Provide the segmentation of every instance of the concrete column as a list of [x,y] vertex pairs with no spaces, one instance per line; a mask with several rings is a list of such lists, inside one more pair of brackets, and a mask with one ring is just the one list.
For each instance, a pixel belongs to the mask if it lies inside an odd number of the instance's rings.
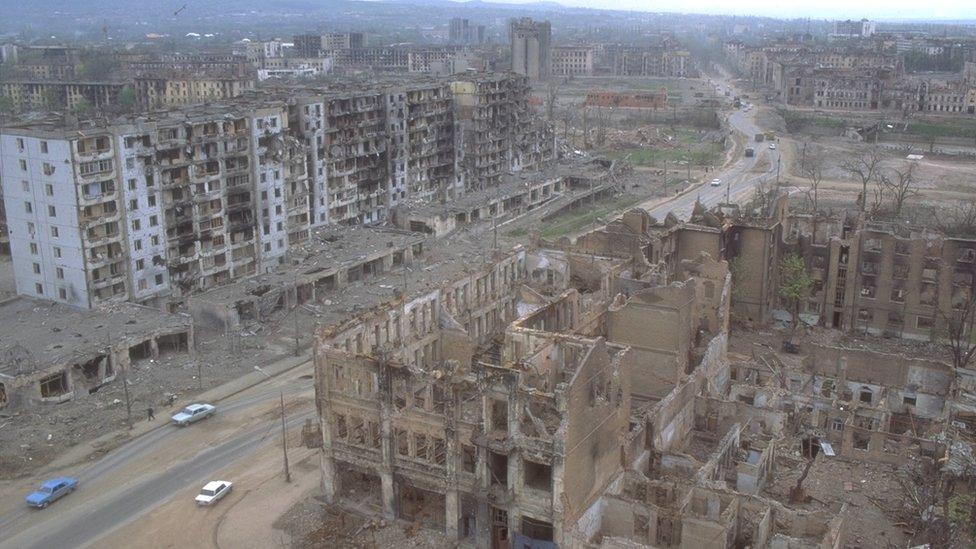
[[449,539],[458,539],[459,532],[458,528],[459,520],[459,498],[457,490],[446,490],[445,497],[445,523],[446,527],[445,532]]
[[484,500],[479,500],[478,505],[476,519],[476,529],[475,544],[478,549],[489,549],[491,546],[491,518],[488,503]]
[[395,498],[396,497],[394,488],[392,472],[388,471],[380,471],[382,490],[382,497],[383,513],[386,518],[391,519],[395,519],[396,515]]
[[150,339],[150,350],[151,358],[158,361],[159,355],[159,348],[157,338],[154,337]]
[[334,458],[324,451],[321,454],[321,468],[322,472],[321,483],[321,488],[327,503],[331,504],[335,503],[336,485],[336,472]]

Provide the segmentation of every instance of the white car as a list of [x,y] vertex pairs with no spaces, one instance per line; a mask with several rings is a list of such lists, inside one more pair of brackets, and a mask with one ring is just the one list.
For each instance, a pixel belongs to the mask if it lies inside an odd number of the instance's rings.
[[769,145],[769,149],[772,150],[776,150],[777,147],[775,143],[770,143]]
[[714,187],[718,187],[721,186],[722,182],[720,179],[714,179],[710,182],[710,186]]
[[180,426],[186,426],[192,423],[213,415],[216,410],[214,406],[209,404],[192,404],[187,406],[181,411],[175,415],[171,416],[171,420],[176,424]]
[[212,505],[221,499],[231,491],[232,487],[232,483],[227,481],[218,480],[208,482],[202,489],[200,493],[195,498],[196,505],[205,506]]

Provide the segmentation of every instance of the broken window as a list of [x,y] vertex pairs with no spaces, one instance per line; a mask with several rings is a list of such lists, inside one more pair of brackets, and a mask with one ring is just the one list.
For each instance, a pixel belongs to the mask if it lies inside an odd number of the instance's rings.
[[380,448],[381,446],[380,425],[374,422],[369,422],[368,426],[369,430],[371,446],[374,448]]
[[863,403],[871,404],[873,401],[873,392],[870,387],[862,386],[859,392],[859,401]]
[[436,413],[443,414],[446,410],[446,406],[448,398],[446,393],[442,385],[435,382],[432,386],[432,397],[433,411]]
[[403,456],[409,456],[409,434],[406,430],[400,429],[394,429],[394,434],[397,451],[397,454]]
[[432,437],[432,445],[434,454],[433,461],[436,465],[444,466],[446,462],[446,448],[444,439],[440,438]]
[[905,405],[916,406],[917,402],[917,397],[914,395],[903,395],[903,402]]
[[669,517],[660,516],[657,520],[656,541],[658,546],[667,547],[673,545],[673,534],[674,526],[671,518]]
[[640,542],[646,542],[649,532],[649,517],[635,513],[633,515],[633,534],[635,539]]
[[532,539],[542,541],[553,541],[553,527],[551,523],[522,516],[521,523],[522,534]]
[[840,419],[834,419],[832,422],[832,429],[836,431],[840,431],[843,430],[843,426],[844,424],[842,420]]
[[426,402],[427,384],[420,384],[419,388],[414,389],[414,406],[420,409],[426,409]]
[[414,435],[415,449],[415,456],[417,459],[428,460],[428,447],[427,438],[425,434],[420,433]]
[[43,398],[55,397],[63,395],[68,392],[68,385],[67,372],[63,371],[43,378],[39,381],[41,396]]
[[341,439],[345,439],[348,435],[346,420],[345,416],[341,414],[335,414],[336,437]]
[[489,399],[490,413],[490,429],[493,431],[500,431],[508,433],[508,402],[496,399]]
[[351,437],[351,443],[359,445],[366,445],[366,434],[364,425],[362,419],[357,417],[350,417]]
[[4,383],[0,383],[0,408],[6,405],[8,401],[6,391],[6,387]]
[[406,408],[406,396],[407,394],[406,379],[396,379],[393,383],[393,399],[396,410],[400,411]]
[[492,485],[498,485],[507,488],[508,484],[508,456],[494,452],[489,452],[489,469]]
[[551,465],[525,460],[523,469],[524,475],[524,484],[529,487],[535,489],[549,492],[552,488],[552,470]]
[[869,434],[859,431],[853,431],[853,446],[855,449],[867,451],[869,448],[870,437]]
[[462,445],[462,471],[474,474],[476,471],[476,450],[474,446],[468,445]]

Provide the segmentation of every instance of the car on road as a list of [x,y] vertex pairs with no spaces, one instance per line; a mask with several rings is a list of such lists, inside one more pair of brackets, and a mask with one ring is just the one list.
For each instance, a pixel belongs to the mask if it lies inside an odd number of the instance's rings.
[[716,179],[711,180],[710,185],[710,186],[714,187],[718,187],[721,186],[722,182],[721,180],[716,178]]
[[200,493],[195,498],[196,505],[205,506],[212,505],[228,494],[232,488],[232,483],[227,481],[217,480],[208,482],[202,489]]
[[776,150],[777,148],[776,144],[774,143],[770,143],[769,145],[769,149],[772,150]]
[[58,477],[43,482],[37,490],[28,495],[25,499],[28,505],[43,509],[56,500],[74,491],[78,485],[77,479],[70,477]]
[[213,405],[202,403],[197,404],[191,404],[187,406],[181,411],[175,415],[171,416],[171,420],[176,424],[182,426],[186,426],[197,421],[204,419],[211,416],[215,413],[216,409]]

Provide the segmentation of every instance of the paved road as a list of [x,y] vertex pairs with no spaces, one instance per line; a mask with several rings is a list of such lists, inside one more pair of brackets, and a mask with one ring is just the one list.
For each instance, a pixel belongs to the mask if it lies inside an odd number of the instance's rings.
[[[774,181],[779,160],[779,150],[770,150],[767,142],[756,143],[752,140],[756,134],[766,131],[758,126],[754,118],[756,110],[746,111],[738,110],[729,116],[729,124],[733,131],[745,135],[749,141],[746,146],[754,148],[756,156],[747,158],[743,155],[724,170],[714,172],[710,177],[722,180],[718,187],[710,186],[710,180],[702,184],[698,189],[684,194],[664,204],[650,209],[649,213],[661,222],[668,212],[672,212],[682,220],[687,220],[693,209],[695,202],[699,200],[708,208],[726,201],[727,196],[732,202],[738,202],[737,198],[744,197],[762,180]],[[757,173],[752,171],[763,158],[768,159],[767,168],[763,173]]]
[[[0,548],[32,548],[77,547],[92,543],[100,537],[166,501],[179,491],[212,478],[217,472],[269,442],[280,440],[280,419],[270,418],[249,425],[224,440],[201,451],[196,443],[188,445],[184,458],[157,474],[135,478],[120,484],[114,476],[117,470],[172,445],[180,445],[182,440],[189,440],[195,429],[209,429],[208,421],[186,428],[164,427],[156,429],[121,446],[75,475],[79,478],[79,491],[59,501],[44,511],[22,508],[0,518]],[[217,412],[222,415],[238,412],[278,399],[279,387],[287,396],[308,391],[312,385],[311,380],[300,379],[266,384],[221,403]],[[288,417],[287,426],[292,427],[313,416],[312,410]],[[81,500],[82,492],[95,495]]]

